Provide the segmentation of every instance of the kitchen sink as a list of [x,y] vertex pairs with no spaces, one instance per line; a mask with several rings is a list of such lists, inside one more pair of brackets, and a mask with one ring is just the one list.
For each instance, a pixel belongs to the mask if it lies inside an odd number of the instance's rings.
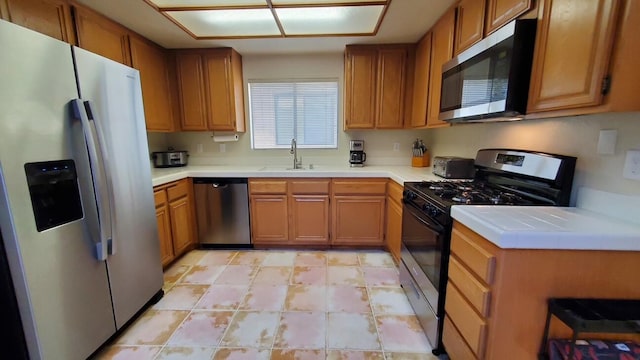
[[259,169],[258,171],[272,171],[276,172],[283,171],[305,171],[317,169],[317,167],[313,165],[309,165],[311,166],[303,166],[299,168],[295,169],[293,167],[281,166],[266,166]]

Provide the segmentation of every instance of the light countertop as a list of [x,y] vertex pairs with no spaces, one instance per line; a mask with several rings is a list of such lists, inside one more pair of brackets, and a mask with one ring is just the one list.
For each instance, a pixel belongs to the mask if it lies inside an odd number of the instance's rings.
[[432,167],[419,168],[407,166],[367,166],[359,168],[353,168],[346,166],[314,165],[314,169],[298,170],[287,170],[287,166],[266,166],[256,165],[254,166],[190,166],[175,168],[152,168],[152,180],[153,186],[159,185],[189,177],[245,177],[249,178],[268,177],[299,178],[310,177],[379,177],[390,178],[402,185],[404,182],[428,180],[443,180],[432,174]]
[[483,206],[463,205],[452,207],[451,215],[455,219],[492,242],[498,247],[506,249],[538,249],[583,250],[636,251],[640,251],[640,225],[610,217],[586,209],[571,207]]

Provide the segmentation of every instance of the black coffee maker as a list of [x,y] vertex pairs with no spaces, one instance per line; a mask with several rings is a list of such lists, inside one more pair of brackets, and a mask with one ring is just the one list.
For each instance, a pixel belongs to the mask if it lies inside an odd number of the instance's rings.
[[363,167],[366,160],[366,154],[364,151],[364,140],[350,140],[350,153],[349,162],[351,167]]

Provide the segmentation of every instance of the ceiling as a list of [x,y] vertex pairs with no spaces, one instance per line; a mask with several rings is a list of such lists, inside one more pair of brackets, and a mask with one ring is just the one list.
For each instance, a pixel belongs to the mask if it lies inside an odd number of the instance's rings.
[[342,52],[346,44],[407,43],[415,43],[456,0],[392,0],[377,35],[352,37],[346,36],[320,37],[211,40],[196,40],[150,6],[143,0],[77,0],[81,3],[97,11],[166,48],[232,47],[243,55],[266,54],[288,54]]

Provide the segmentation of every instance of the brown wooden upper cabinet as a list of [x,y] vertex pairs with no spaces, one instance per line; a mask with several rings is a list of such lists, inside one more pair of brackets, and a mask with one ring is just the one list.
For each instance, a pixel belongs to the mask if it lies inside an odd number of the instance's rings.
[[431,45],[430,80],[428,102],[427,110],[428,114],[427,118],[426,127],[430,128],[437,127],[448,126],[449,124],[444,121],[438,119],[440,107],[440,103],[442,80],[442,66],[453,57],[454,38],[455,26],[455,9],[453,8],[444,14],[434,26],[431,31],[432,35]]
[[461,0],[458,4],[456,10],[456,28],[455,35],[454,52],[456,55],[482,39],[484,34],[485,8],[486,0]]
[[207,130],[245,132],[244,102],[242,72],[242,60],[240,54],[230,48],[221,48],[219,49],[195,50],[179,51],[176,56],[181,112],[181,129],[187,131],[203,131]]
[[74,6],[73,8],[75,19],[76,32],[78,37],[78,45],[82,48],[94,53],[129,66],[131,66],[131,56],[129,44],[129,30],[94,11],[84,7]]
[[75,36],[69,2],[65,0],[0,0],[0,17],[11,22],[68,43],[75,44]]
[[345,58],[345,105],[344,130],[383,128],[387,129],[404,127],[404,109],[407,80],[407,63],[410,46],[397,45],[363,46],[352,45],[346,47]]
[[528,113],[584,107],[599,105],[603,99],[603,82],[607,76],[616,26],[616,18],[620,2],[616,0],[545,0],[539,6],[539,21],[531,80],[528,107]]
[[173,114],[169,75],[169,64],[165,50],[145,39],[137,36],[131,36],[130,40],[132,64],[134,68],[138,69],[140,73],[147,131],[158,132],[170,132],[176,130]]
[[489,34],[526,12],[532,8],[532,0],[460,0],[456,8],[456,30],[455,37],[454,54],[458,54],[465,50]]
[[431,54],[431,46],[432,32],[427,32],[417,45],[415,56],[415,62],[414,83],[412,108],[411,127],[422,127],[426,126],[427,118],[427,108],[429,85]]
[[486,23],[485,36],[493,32],[512,20],[528,11],[532,8],[532,0],[487,0]]

